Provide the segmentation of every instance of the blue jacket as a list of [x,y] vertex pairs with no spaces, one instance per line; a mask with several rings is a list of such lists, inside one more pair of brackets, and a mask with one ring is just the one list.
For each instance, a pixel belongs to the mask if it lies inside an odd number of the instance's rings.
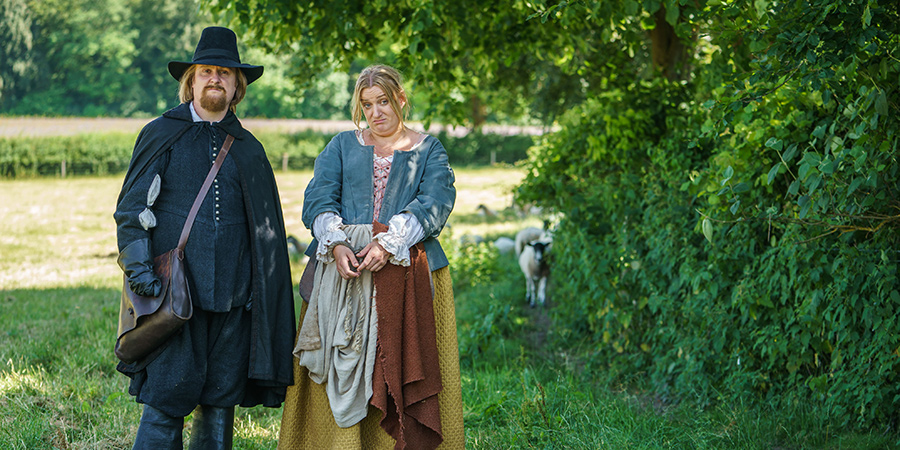
[[[448,260],[437,238],[446,222],[454,205],[456,196],[455,179],[446,151],[438,139],[428,135],[422,143],[410,151],[395,152],[378,222],[387,224],[392,216],[406,211],[415,216],[424,228],[423,243],[431,271],[448,266]],[[371,224],[374,213],[374,148],[360,144],[354,131],[344,131],[335,136],[316,159],[313,178],[305,190],[302,219],[306,227],[310,229],[316,217],[323,212],[335,212],[343,218],[345,224]],[[312,257],[318,244],[314,241],[307,251]]]

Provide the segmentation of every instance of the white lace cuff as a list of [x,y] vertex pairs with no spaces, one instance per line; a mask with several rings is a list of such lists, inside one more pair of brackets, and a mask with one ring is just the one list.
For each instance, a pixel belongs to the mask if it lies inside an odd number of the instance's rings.
[[388,223],[389,230],[374,236],[373,240],[378,242],[387,251],[391,254],[389,261],[393,264],[406,267],[410,266],[410,259],[409,248],[419,242],[424,236],[424,230],[417,218],[410,213],[406,212],[393,216]]
[[326,212],[318,215],[314,221],[312,229],[314,236],[318,242],[316,253],[317,260],[326,263],[330,263],[334,261],[332,250],[334,246],[348,242],[348,236],[341,227],[343,223],[341,217],[333,212]]

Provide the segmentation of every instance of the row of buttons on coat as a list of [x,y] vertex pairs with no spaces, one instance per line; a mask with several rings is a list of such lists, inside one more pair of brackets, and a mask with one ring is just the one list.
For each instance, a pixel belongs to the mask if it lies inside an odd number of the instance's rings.
[[[217,177],[214,178],[215,196],[215,209],[216,221],[220,221],[219,200],[219,190],[218,181]],[[215,158],[217,157],[217,147],[214,147],[213,150],[212,157]],[[214,138],[215,140],[215,135]]]

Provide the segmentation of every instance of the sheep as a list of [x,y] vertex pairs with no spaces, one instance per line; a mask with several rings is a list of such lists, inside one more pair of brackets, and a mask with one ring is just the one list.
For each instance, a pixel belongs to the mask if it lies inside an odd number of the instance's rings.
[[532,202],[520,202],[518,198],[518,192],[514,192],[512,198],[511,205],[505,209],[512,211],[516,217],[523,218],[530,216],[538,216],[542,215],[544,211],[543,208],[538,206]]
[[500,237],[494,241],[493,244],[500,254],[507,254],[514,250],[515,246],[515,241],[510,238],[506,237]]
[[529,227],[521,230],[516,234],[515,241],[515,246],[516,256],[519,257],[522,251],[528,243],[541,238],[544,233],[542,229],[534,227]]
[[479,204],[476,208],[479,216],[489,218],[497,218],[497,213],[493,210],[483,204]]
[[519,256],[518,262],[526,280],[526,298],[530,307],[534,307],[537,300],[543,307],[546,300],[546,286],[548,278],[550,274],[549,255],[552,245],[552,240],[547,234],[540,238],[527,243],[522,250]]
[[465,234],[459,238],[459,244],[462,246],[472,245],[476,245],[484,242],[484,237],[476,234]]
[[304,254],[308,246],[308,244],[304,242],[301,242],[298,238],[293,235],[288,235],[286,239],[288,247],[289,257],[293,260],[299,260],[304,262],[308,259]]

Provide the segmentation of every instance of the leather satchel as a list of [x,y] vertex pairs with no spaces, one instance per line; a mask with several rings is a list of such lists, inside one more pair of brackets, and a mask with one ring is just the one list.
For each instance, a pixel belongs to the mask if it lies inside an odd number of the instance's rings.
[[121,301],[117,341],[115,347],[115,354],[121,361],[130,364],[143,359],[159,348],[192,317],[193,307],[184,264],[184,249],[194,221],[201,205],[224,161],[234,139],[232,135],[228,135],[194,202],[183,227],[177,247],[154,258],[153,265],[155,273],[161,283],[160,295],[154,298],[134,294],[125,276]]

